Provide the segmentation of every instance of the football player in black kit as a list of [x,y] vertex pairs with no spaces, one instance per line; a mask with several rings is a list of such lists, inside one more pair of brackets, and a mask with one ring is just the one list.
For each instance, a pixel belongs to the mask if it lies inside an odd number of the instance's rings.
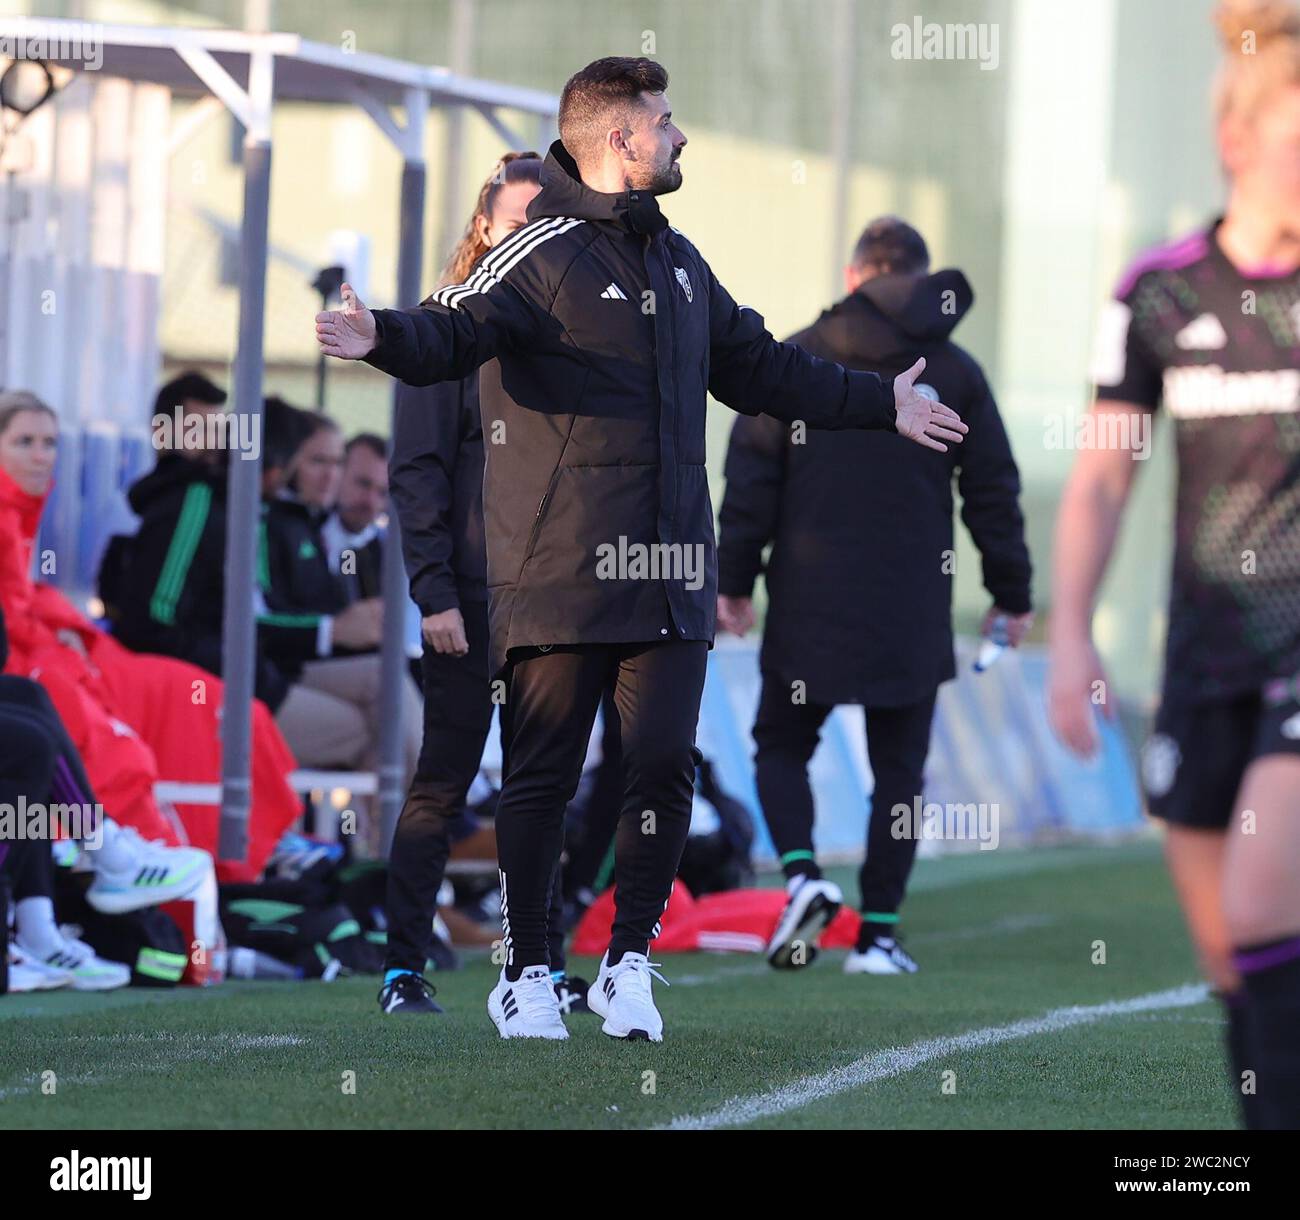
[[[1247,1127],[1300,1127],[1300,601],[1300,9],[1288,3],[1235,0],[1217,11],[1228,54],[1216,90],[1218,146],[1229,188],[1225,215],[1197,233],[1143,254],[1124,277],[1097,336],[1095,435],[1122,437],[1154,411],[1171,419],[1178,455],[1175,544],[1162,702],[1141,766],[1150,810],[1165,823],[1167,860],[1202,967],[1226,1005],[1230,1057]],[[1089,698],[1106,687],[1091,636],[1091,612],[1136,468],[1130,448],[1117,444],[1081,452],[1065,491],[1057,523],[1052,601],[1050,711],[1058,735],[1080,755],[1096,748]]]

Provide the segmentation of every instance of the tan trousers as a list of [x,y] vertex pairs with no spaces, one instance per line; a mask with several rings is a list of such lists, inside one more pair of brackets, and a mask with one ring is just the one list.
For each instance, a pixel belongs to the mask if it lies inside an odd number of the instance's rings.
[[[378,653],[308,662],[276,714],[277,723],[300,767],[374,771],[378,764],[381,711],[380,657]],[[422,739],[423,715],[420,693],[408,671],[402,671],[402,709],[403,791],[408,788],[416,767]]]

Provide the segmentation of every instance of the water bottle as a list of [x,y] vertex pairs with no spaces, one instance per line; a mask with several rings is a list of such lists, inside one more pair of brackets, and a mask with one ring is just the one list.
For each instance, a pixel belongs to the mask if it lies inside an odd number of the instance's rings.
[[245,947],[231,947],[229,951],[228,970],[230,977],[252,979],[302,979],[303,971],[259,951]]
[[1010,645],[1009,625],[1008,616],[999,613],[993,619],[990,625],[988,634],[982,641],[972,669],[977,673],[982,673],[992,666]]

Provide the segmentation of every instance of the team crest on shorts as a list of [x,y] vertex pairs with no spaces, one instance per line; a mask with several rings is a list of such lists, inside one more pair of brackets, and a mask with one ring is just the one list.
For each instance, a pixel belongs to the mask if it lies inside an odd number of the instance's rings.
[[1144,788],[1150,796],[1158,798],[1164,796],[1172,789],[1181,757],[1181,752],[1176,740],[1165,734],[1158,733],[1151,736],[1141,751],[1141,771]]
[[683,290],[689,304],[693,301],[693,293],[691,284],[686,271],[682,268],[678,267],[674,267],[675,276]]
[[936,402],[941,402],[939,393],[934,387],[926,383],[915,383],[913,388],[917,393],[931,401]]

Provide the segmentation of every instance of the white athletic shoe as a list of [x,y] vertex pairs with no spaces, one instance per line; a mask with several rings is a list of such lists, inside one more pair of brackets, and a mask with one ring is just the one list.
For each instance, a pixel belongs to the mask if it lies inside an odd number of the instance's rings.
[[919,967],[907,952],[891,937],[879,937],[866,952],[853,951],[845,958],[844,973],[849,974],[893,975],[917,973]]
[[27,958],[55,971],[64,972],[69,976],[68,983],[74,990],[85,991],[110,990],[129,985],[131,972],[128,966],[100,958],[89,945],[60,929],[59,945],[39,956],[30,945],[18,944]]
[[191,896],[202,884],[212,867],[210,855],[200,849],[189,847],[170,847],[160,842],[146,841],[132,828],[118,827],[111,843],[89,854],[94,866],[95,876],[86,897],[93,909],[105,914],[118,914]]
[[44,963],[24,952],[16,943],[11,941],[8,948],[9,960],[8,990],[12,993],[22,993],[61,988],[72,984],[72,975],[70,971]]
[[625,953],[616,966],[608,966],[608,951],[602,959],[598,973],[587,994],[587,1001],[591,1010],[603,1019],[602,1032],[614,1038],[659,1042],[663,1041],[663,1022],[652,998],[652,977],[668,983],[643,954]]
[[816,942],[821,933],[834,919],[841,907],[843,900],[841,888],[828,880],[803,877],[793,879],[787,902],[766,949],[767,961],[775,969],[797,969],[811,964],[817,954]]
[[504,968],[488,998],[487,1009],[502,1038],[536,1038],[563,1040],[569,1036],[560,1014],[558,1000],[552,982],[549,965],[525,967],[517,982],[507,980]]
[[100,957],[90,945],[74,936],[72,927],[60,925],[60,934],[63,940],[65,954],[73,959],[72,973],[74,990],[110,990],[129,985],[131,978],[131,969],[128,965]]

